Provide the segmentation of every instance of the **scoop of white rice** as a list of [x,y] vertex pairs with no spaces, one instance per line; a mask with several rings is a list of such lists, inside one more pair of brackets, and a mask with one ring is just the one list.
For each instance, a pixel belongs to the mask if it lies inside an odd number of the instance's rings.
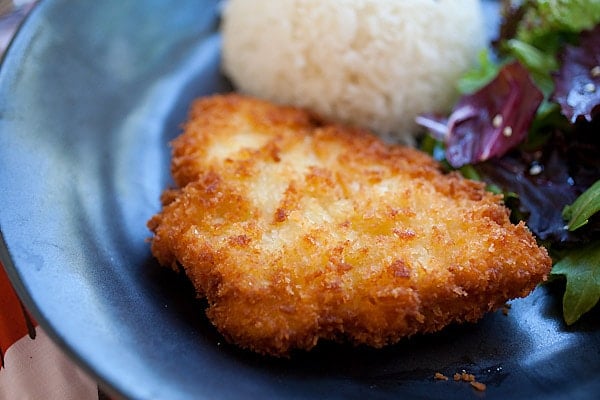
[[447,112],[457,97],[455,85],[458,77],[472,65],[485,40],[482,15],[479,0],[229,0],[224,6],[222,27],[224,71],[239,91],[275,102],[306,107],[331,119],[368,128],[383,136],[409,144],[416,130],[415,117],[422,112]]

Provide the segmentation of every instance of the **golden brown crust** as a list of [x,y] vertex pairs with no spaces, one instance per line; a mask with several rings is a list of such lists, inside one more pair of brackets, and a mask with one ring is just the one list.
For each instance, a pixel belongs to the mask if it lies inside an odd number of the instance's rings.
[[327,124],[305,111],[232,94],[196,100],[183,134],[173,141],[172,173],[179,188],[165,192],[162,211],[147,223],[153,233],[152,252],[161,264],[175,268],[182,265],[200,295],[208,299],[207,315],[225,337],[243,347],[265,354],[284,355],[294,348],[311,349],[319,339],[346,340],[380,347],[416,333],[436,331],[454,321],[476,321],[486,312],[502,306],[508,299],[527,295],[548,273],[552,262],[523,224],[512,225],[500,197],[485,191],[482,185],[454,174],[444,175],[430,157],[411,148],[387,145],[363,130]]

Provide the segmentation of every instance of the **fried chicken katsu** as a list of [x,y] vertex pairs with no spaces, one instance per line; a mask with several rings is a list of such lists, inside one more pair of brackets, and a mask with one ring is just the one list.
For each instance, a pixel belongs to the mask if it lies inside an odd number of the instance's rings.
[[252,98],[231,94],[198,99],[193,105],[183,133],[172,142],[173,155],[171,169],[176,186],[163,192],[163,209],[147,223],[153,233],[150,249],[161,265],[185,271],[200,296],[208,300],[207,317],[229,341],[262,354],[287,355],[293,349],[311,349],[322,339],[381,347],[417,333],[435,332],[453,322],[476,321],[489,311],[503,306],[508,299],[526,296],[550,272],[551,260],[523,223],[512,224],[501,197],[484,190],[483,184],[462,178],[456,173],[444,174],[437,163],[427,155],[409,147],[389,145],[364,130],[328,123],[302,109],[278,106]]

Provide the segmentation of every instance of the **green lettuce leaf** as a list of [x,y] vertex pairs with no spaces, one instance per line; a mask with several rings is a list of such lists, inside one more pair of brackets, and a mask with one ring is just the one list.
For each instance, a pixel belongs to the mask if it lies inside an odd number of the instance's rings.
[[470,94],[480,89],[494,79],[497,75],[502,65],[497,63],[491,58],[489,50],[485,49],[479,53],[478,60],[478,64],[470,70],[465,73],[459,80],[457,84],[459,92],[463,94]]
[[506,46],[512,55],[516,57],[521,63],[527,67],[534,80],[547,98],[553,90],[554,87],[551,74],[554,71],[558,70],[559,65],[554,54],[548,54],[541,51],[535,47],[516,39],[512,39],[506,42]]
[[552,270],[552,275],[563,275],[566,279],[566,289],[563,298],[563,314],[565,322],[570,325],[576,322],[584,313],[588,311],[596,305],[600,298],[600,241],[597,240],[583,248],[575,249],[569,252],[558,262],[554,266]]
[[573,231],[583,226],[588,223],[590,217],[599,211],[600,211],[600,180],[598,180],[582,194],[570,205],[565,206],[562,212],[563,218],[568,221],[568,227],[569,231]]
[[516,32],[516,38],[548,52],[555,52],[565,40],[570,40],[569,36],[580,31],[590,29],[600,22],[600,2],[596,0],[531,0],[526,3],[526,12]]
[[547,21],[547,29],[554,30],[564,30],[574,32],[578,32],[583,30],[592,28],[600,19],[600,3],[596,0],[537,0],[540,15]]

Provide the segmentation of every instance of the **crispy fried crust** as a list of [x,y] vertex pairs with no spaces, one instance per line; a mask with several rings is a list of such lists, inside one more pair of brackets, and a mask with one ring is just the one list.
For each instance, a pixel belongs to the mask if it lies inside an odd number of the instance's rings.
[[503,305],[509,299],[526,295],[547,275],[552,264],[545,250],[539,247],[523,223],[512,225],[500,197],[485,191],[482,185],[454,174],[444,175],[429,156],[408,147],[390,146],[362,130],[324,123],[310,113],[232,94],[196,100],[183,134],[173,141],[172,173],[178,187],[163,194],[163,210],[147,223],[152,232],[151,251],[162,265],[184,269],[200,295],[208,299],[207,315],[224,336],[236,344],[263,354],[284,355],[294,348],[310,349],[322,338],[380,347],[416,333],[437,331],[452,322],[475,321],[485,313]]

